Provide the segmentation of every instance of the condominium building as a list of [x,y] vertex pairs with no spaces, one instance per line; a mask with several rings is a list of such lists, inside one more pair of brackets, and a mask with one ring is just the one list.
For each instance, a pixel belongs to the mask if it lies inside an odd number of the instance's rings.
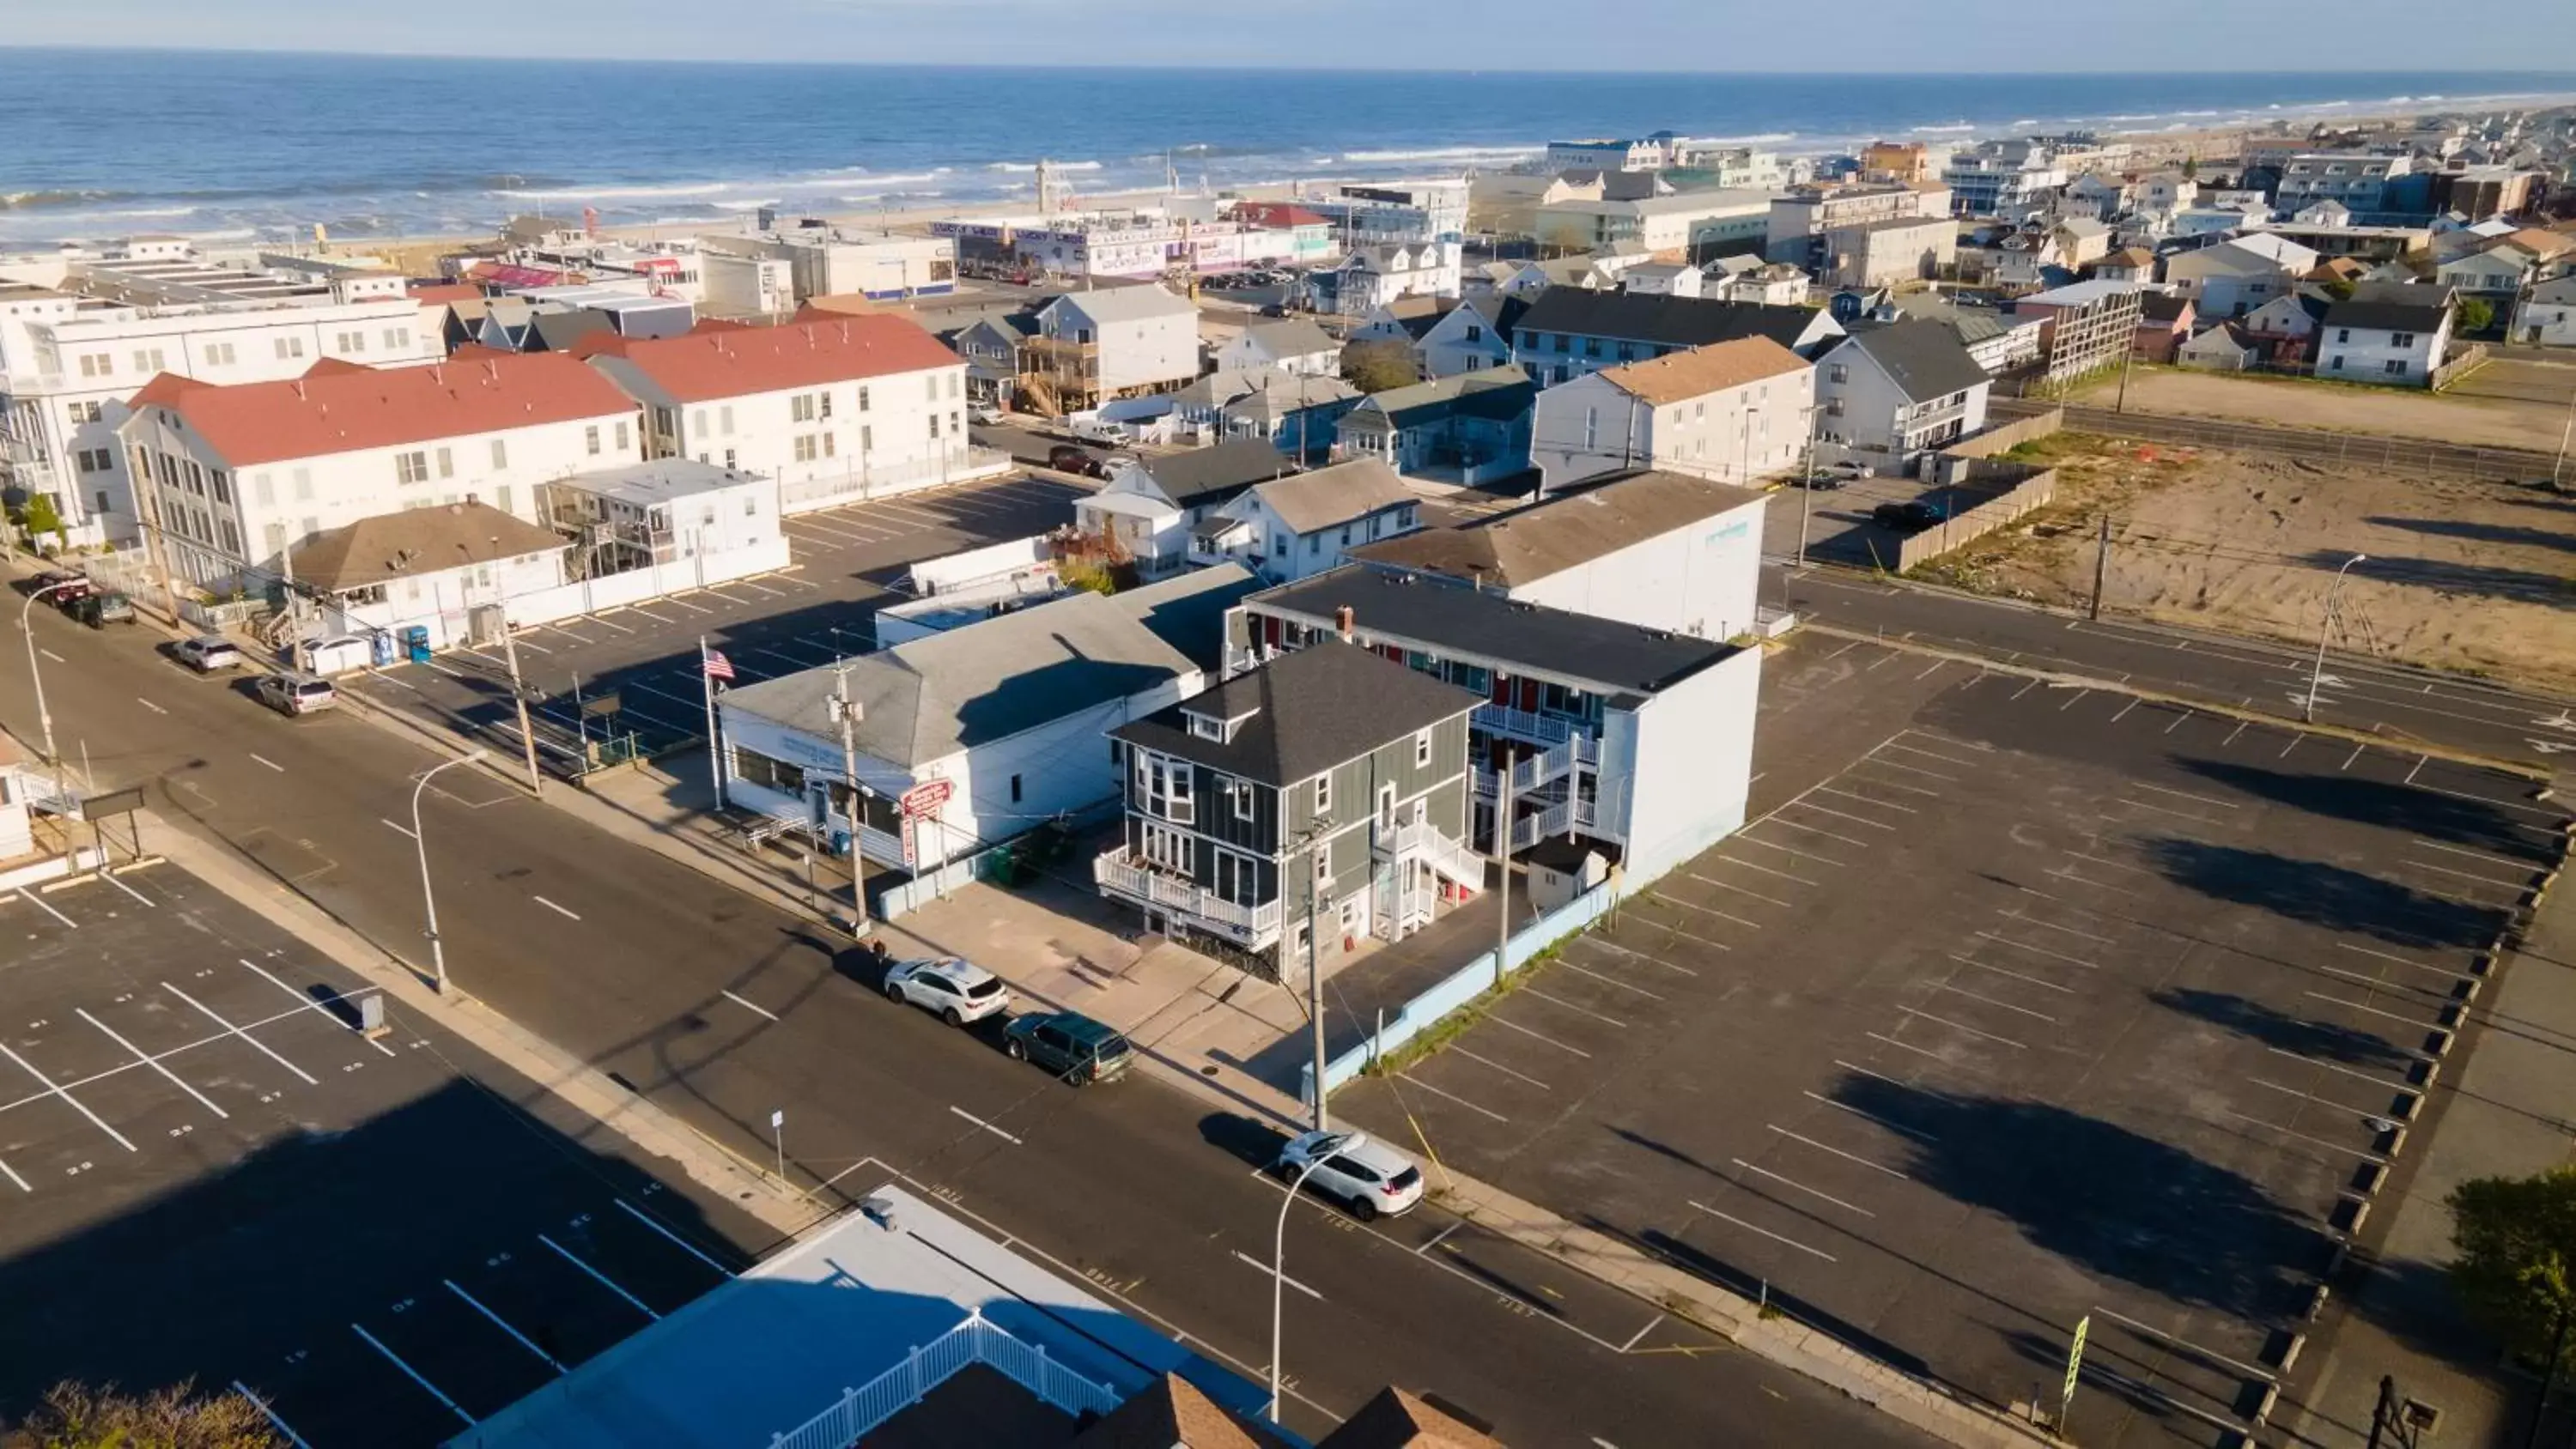
[[1762,247],[1765,260],[1814,269],[1825,264],[1825,235],[1832,231],[1890,219],[1948,216],[1951,208],[1951,193],[1940,183],[1876,183],[1844,186],[1812,185],[1770,202]]
[[1532,429],[1531,460],[1541,471],[1541,492],[1552,492],[1584,479],[1624,469],[1655,468],[1736,484],[1795,467],[1803,456],[1813,400],[1813,365],[1770,338],[1753,336],[1690,349],[1583,375],[1540,392]]

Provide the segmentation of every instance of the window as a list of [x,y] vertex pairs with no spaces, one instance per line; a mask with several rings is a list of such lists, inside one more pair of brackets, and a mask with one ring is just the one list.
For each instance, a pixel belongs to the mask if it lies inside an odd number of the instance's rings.
[[939,439],[941,435],[941,423],[938,415],[934,413],[929,416],[928,423],[928,436],[933,440]]
[[1235,818],[1242,821],[1252,821],[1255,817],[1255,797],[1254,786],[1248,781],[1239,780],[1228,783],[1227,792],[1230,797]]
[[337,334],[337,349],[343,353],[363,353],[366,344],[363,332],[351,331]]
[[1313,809],[1319,815],[1329,811],[1331,807],[1331,779],[1329,773],[1317,777],[1314,784],[1313,799]]
[[2337,330],[2336,343],[2341,344],[2349,344],[2351,337],[2350,329],[2345,328]]
[[822,456],[828,458],[836,455],[836,435],[830,432],[826,432],[820,435],[821,452]]
[[228,474],[215,470],[209,474],[213,498],[217,503],[229,505],[231,501]]
[[204,350],[205,363],[210,366],[223,366],[232,364],[236,361],[235,346],[232,342],[208,343]]
[[2390,359],[2384,365],[2384,372],[2391,376],[2406,376],[2409,369],[2409,363],[2403,359]]
[[1585,410],[1582,447],[1587,452],[1595,449],[1598,444],[1598,411],[1596,407],[1587,406]]
[[960,380],[963,373],[949,373],[947,377],[947,397],[951,400],[956,400],[960,394]]
[[614,423],[614,447],[621,453],[629,451],[631,444],[630,424],[623,419]]
[[79,450],[76,454],[77,469],[82,472],[110,472],[114,465],[114,455],[111,448]]
[[2345,358],[2339,354],[2332,357],[2328,365],[2328,370],[2338,372],[2343,371]]
[[494,493],[494,506],[502,512],[513,512],[512,486],[504,483],[496,486]]
[[1465,329],[1464,341],[1471,344],[1482,342],[1482,327],[1475,324],[1468,324]]
[[156,373],[164,369],[164,353],[161,348],[139,349],[133,354],[134,368],[139,373]]
[[280,360],[300,359],[306,354],[303,340],[296,336],[283,336],[274,339],[274,349],[276,357]]
[[795,462],[812,462],[816,455],[816,441],[813,436],[799,434],[792,439],[792,455]]
[[733,410],[730,405],[724,405],[718,409],[719,431],[724,435],[732,435],[734,431],[734,419]]
[[442,445],[436,451],[437,475],[441,479],[451,478],[454,474],[452,449]]
[[1219,848],[1213,851],[1214,893],[1223,899],[1240,906],[1249,906],[1257,903],[1259,873],[1256,864],[1250,857]]
[[494,470],[506,469],[508,465],[506,445],[504,440],[496,438],[490,441],[490,467]]
[[693,432],[701,437],[709,431],[709,422],[708,415],[705,409],[701,408],[694,411]]
[[1414,742],[1414,762],[1417,767],[1426,767],[1430,764],[1432,755],[1432,733],[1428,728],[1417,732]]
[[1147,860],[1166,869],[1186,875],[1193,871],[1195,840],[1190,834],[1148,821],[1139,827],[1141,852]]
[[1321,901],[1329,898],[1329,890],[1333,879],[1330,844],[1329,840],[1318,842],[1312,853],[1314,881],[1317,899]]
[[429,475],[426,453],[419,451],[397,453],[396,461],[398,484],[414,484],[426,481]]
[[407,348],[410,342],[410,334],[407,328],[386,328],[383,334],[383,346],[390,351],[397,351]]
[[2408,332],[2396,332],[2391,335],[2391,345],[2400,348],[2410,348],[2416,343],[2416,335]]
[[71,403],[68,408],[69,421],[75,425],[101,422],[103,418],[103,403],[94,400]]
[[1843,364],[1832,364],[1827,369],[1828,381],[1837,385],[1848,382],[1848,366]]
[[815,394],[817,415],[819,419],[830,419],[833,415],[833,405],[832,396],[828,389]]
[[860,432],[860,445],[863,453],[867,452],[872,450],[872,425],[862,425]]
[[286,539],[284,524],[272,522],[266,525],[264,532],[266,556],[275,556],[284,553]]
[[602,454],[602,441],[599,426],[589,424],[585,429],[585,447],[587,455],[596,456]]
[[801,394],[790,398],[791,422],[809,422],[815,419],[815,401],[813,396]]
[[857,410],[864,413],[870,410],[870,390],[868,386],[863,385],[858,388],[857,397]]
[[297,501],[310,501],[313,496],[311,472],[308,468],[298,467],[293,472],[293,486],[294,496]]
[[1018,803],[1022,801],[1023,795],[1022,775],[1015,773],[1010,776],[1009,783],[1009,797],[1012,803]]
[[79,372],[82,377],[103,377],[112,375],[113,370],[112,355],[106,353],[82,354],[79,359]]

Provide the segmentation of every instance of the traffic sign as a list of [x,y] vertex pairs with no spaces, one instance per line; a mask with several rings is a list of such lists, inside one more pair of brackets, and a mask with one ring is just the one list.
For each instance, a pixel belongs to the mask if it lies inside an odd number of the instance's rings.
[[2061,1396],[2061,1409],[2058,1418],[2058,1428],[2061,1435],[2071,1406],[2072,1397],[2078,1382],[2081,1362],[2089,1331],[2090,1318],[2089,1314],[2080,1320],[2072,1339]]

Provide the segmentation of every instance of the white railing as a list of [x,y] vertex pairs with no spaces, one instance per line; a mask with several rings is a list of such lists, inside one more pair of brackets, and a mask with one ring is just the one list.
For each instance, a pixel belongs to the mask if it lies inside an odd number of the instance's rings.
[[970,1364],[982,1363],[999,1371],[1036,1396],[1069,1415],[1106,1414],[1122,1401],[1116,1392],[1063,1366],[1048,1356],[1044,1347],[1018,1338],[981,1318],[979,1311],[861,1387],[845,1390],[842,1399],[794,1430],[772,1436],[769,1449],[846,1449]]
[[1275,901],[1249,906],[1228,900],[1190,882],[1139,863],[1124,850],[1111,850],[1095,858],[1095,882],[1104,890],[1142,904],[1193,917],[1257,948],[1276,936],[1280,921],[1280,905]]
[[1426,860],[1441,874],[1472,892],[1481,890],[1487,865],[1483,857],[1432,827],[1428,821],[1412,821],[1380,834],[1374,846],[1378,858],[1400,863],[1417,857]]
[[1559,716],[1550,716],[1498,705],[1484,704],[1476,708],[1471,719],[1472,726],[1490,733],[1502,734],[1546,745],[1553,745],[1570,737],[1575,731],[1575,723]]
[[1575,829],[1599,834],[1599,813],[1597,803],[1579,798],[1556,802],[1537,812],[1519,817],[1513,825],[1511,848],[1516,852],[1530,848],[1542,840],[1566,834]]
[[[1577,733],[1569,736],[1557,746],[1515,762],[1511,772],[1512,789],[1517,794],[1526,794],[1570,774],[1579,766],[1598,769],[1600,757],[1599,743],[1589,734]],[[1479,798],[1493,800],[1499,791],[1499,771],[1476,770],[1475,788]]]
[[959,452],[874,468],[854,466],[844,473],[784,483],[780,486],[780,513],[787,515],[846,505],[882,497],[996,476],[1014,467],[1009,454],[972,444]]

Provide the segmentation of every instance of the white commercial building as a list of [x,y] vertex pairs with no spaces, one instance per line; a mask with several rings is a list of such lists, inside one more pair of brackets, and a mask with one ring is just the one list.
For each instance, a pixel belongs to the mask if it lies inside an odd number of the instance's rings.
[[1759,336],[1716,343],[1583,375],[1539,392],[1532,432],[1531,461],[1540,469],[1542,494],[1603,473],[1656,468],[1736,484],[1798,466],[1808,435],[1814,389],[1814,367],[1781,344]]
[[890,231],[844,231],[838,228],[809,225],[764,232],[701,236],[697,246],[701,265],[713,277],[722,275],[727,296],[739,286],[732,275],[754,260],[785,260],[794,303],[820,296],[864,296],[881,300],[952,293],[956,285],[956,241],[948,236],[922,236]]

